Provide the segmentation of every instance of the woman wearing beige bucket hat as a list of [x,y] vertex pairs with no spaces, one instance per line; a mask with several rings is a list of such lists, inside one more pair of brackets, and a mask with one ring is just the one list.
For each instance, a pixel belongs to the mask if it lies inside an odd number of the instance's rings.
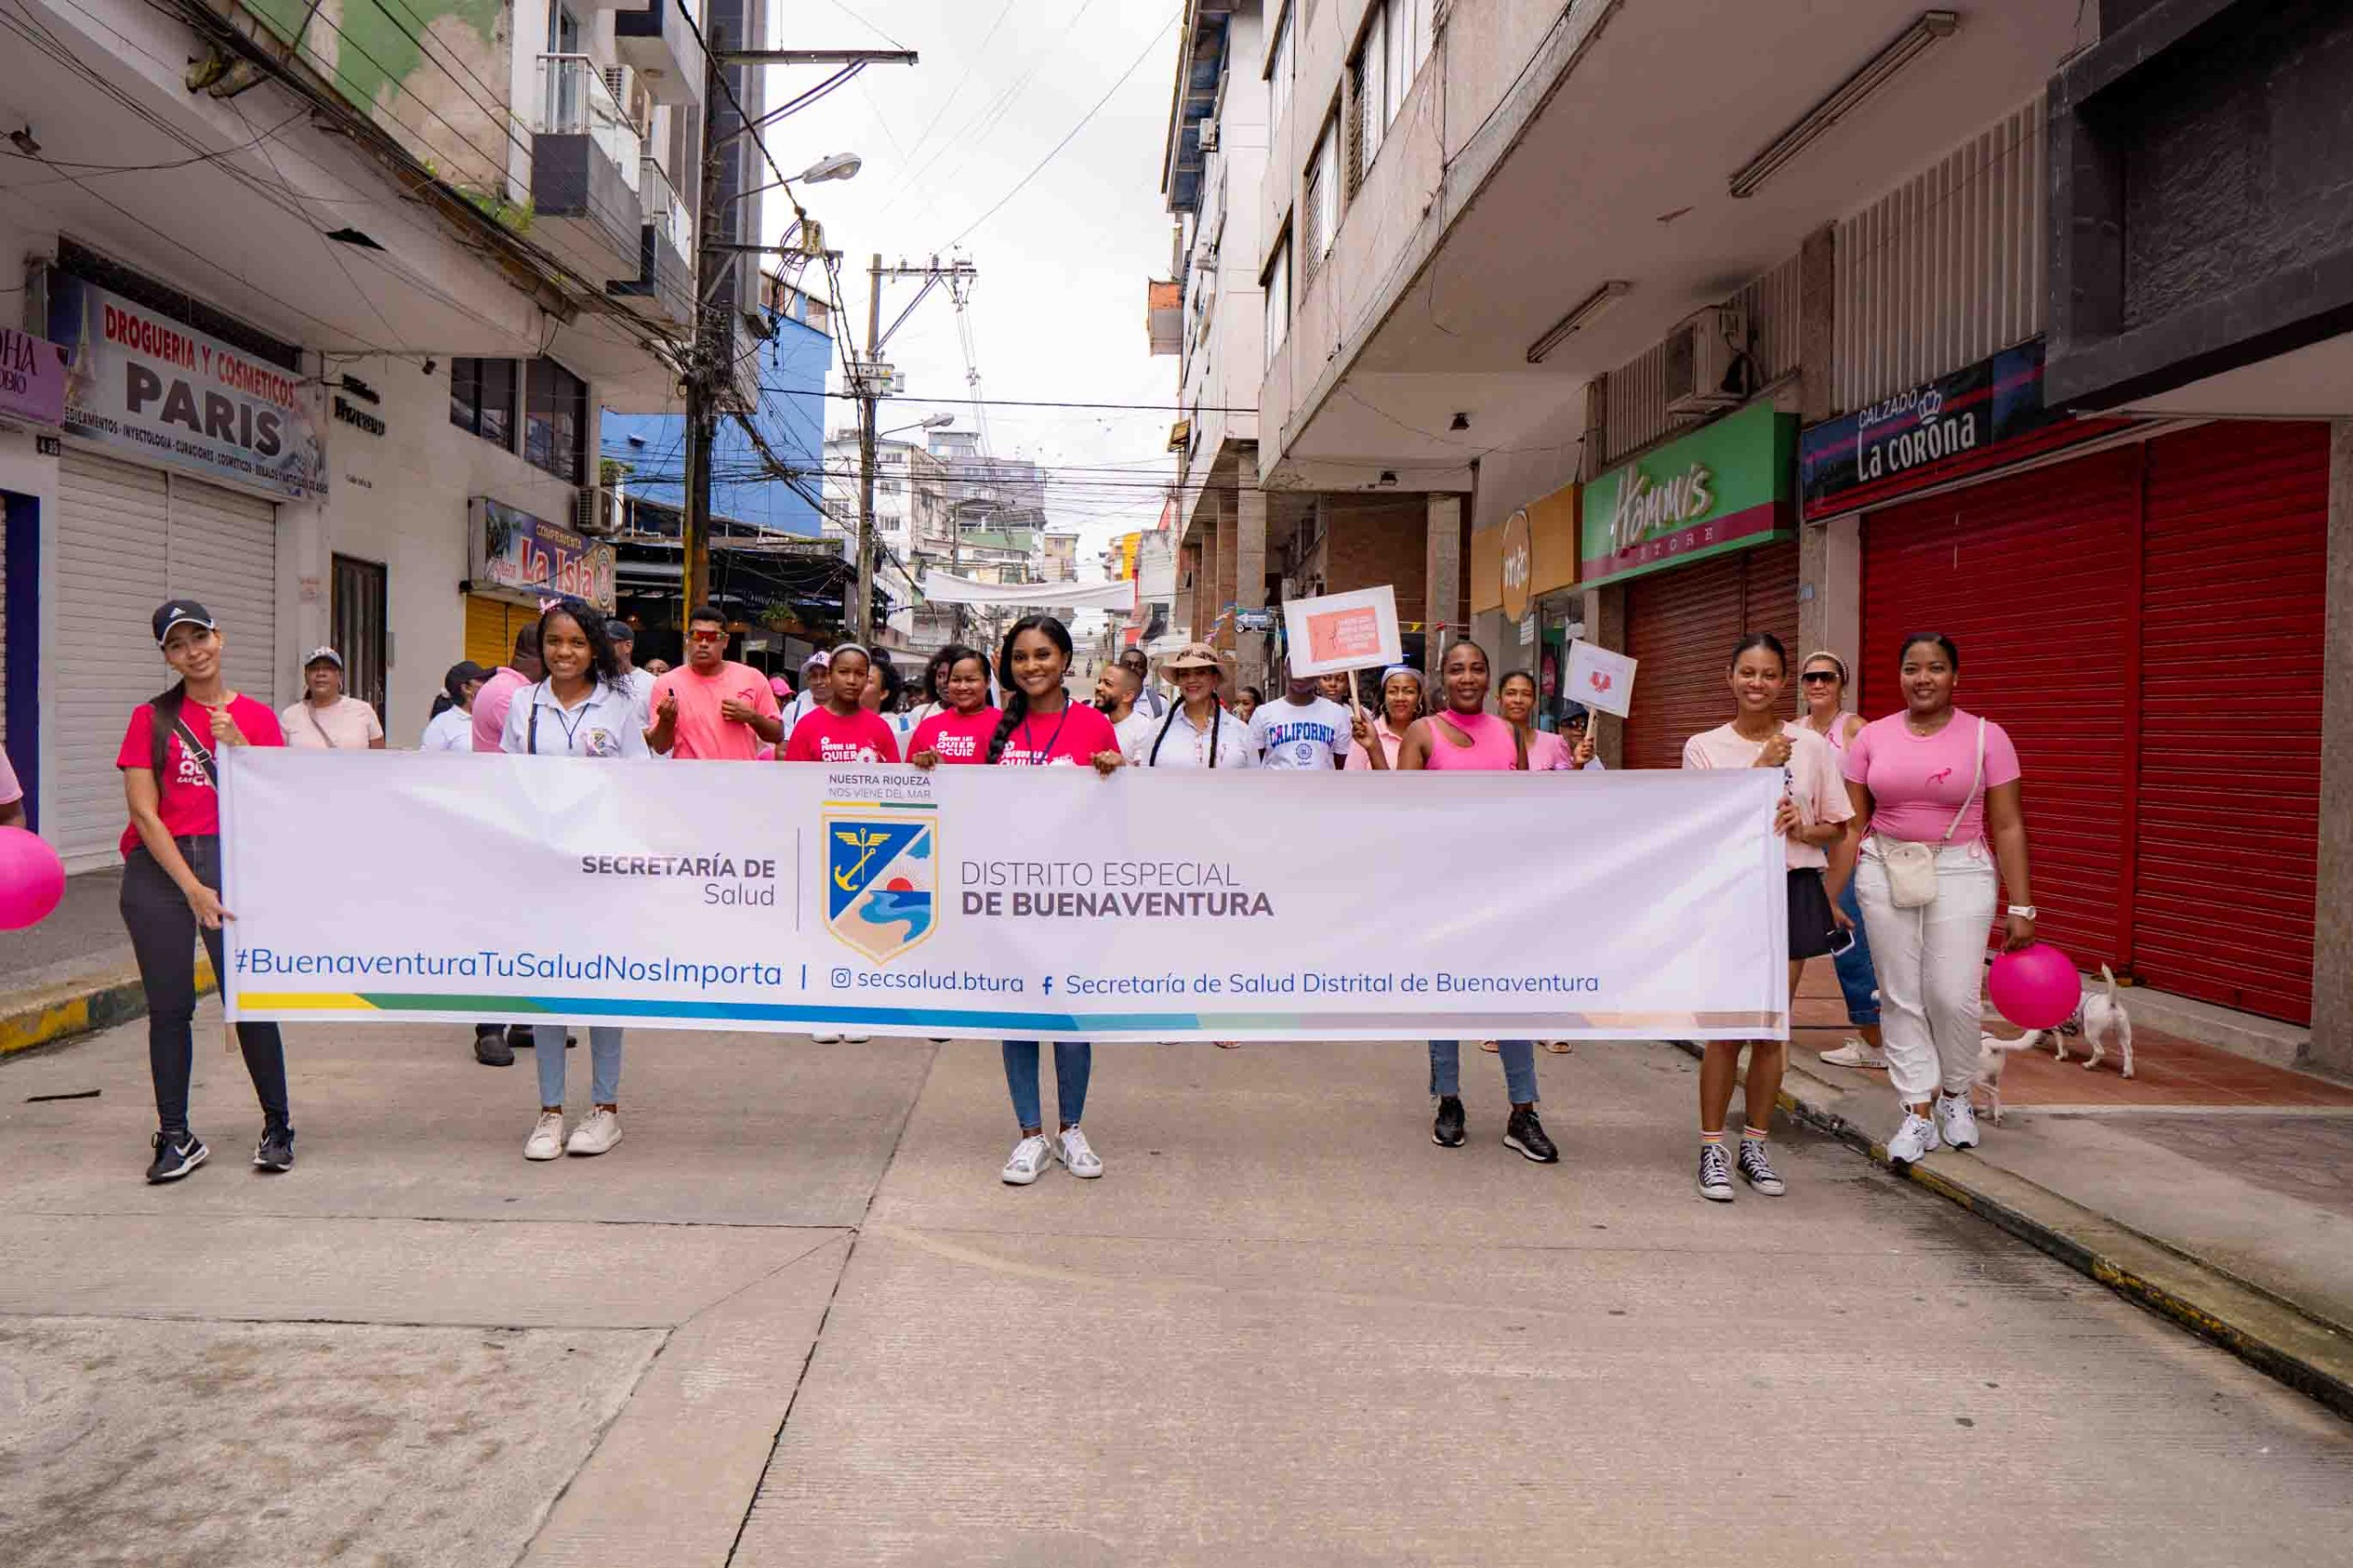
[[1222,658],[1210,644],[1196,642],[1188,644],[1161,666],[1161,673],[1178,687],[1183,700],[1172,704],[1157,728],[1139,735],[1126,758],[1131,766],[1151,768],[1255,768],[1261,765],[1246,724],[1226,710],[1218,693],[1224,673]]

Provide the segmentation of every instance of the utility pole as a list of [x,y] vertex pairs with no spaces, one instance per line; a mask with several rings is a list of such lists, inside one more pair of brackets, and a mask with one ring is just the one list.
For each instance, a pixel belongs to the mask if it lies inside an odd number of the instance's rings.
[[[874,512],[880,401],[896,389],[892,369],[881,359],[884,347],[932,290],[945,283],[952,291],[969,285],[978,271],[970,261],[953,260],[944,266],[936,255],[922,266],[885,266],[879,252],[870,256],[869,327],[866,354],[850,367],[851,391],[859,404],[860,504],[855,581],[857,603],[850,619],[857,641],[870,644],[873,635],[873,597],[875,570]],[[924,285],[886,331],[881,325],[881,290],[885,279],[921,278]]]
[[[686,490],[683,513],[684,586],[687,612],[710,597],[710,488],[720,394],[734,370],[734,332],[727,312],[714,302],[736,255],[781,255],[788,246],[730,242],[712,233],[732,205],[786,183],[778,179],[723,197],[723,156],[743,137],[757,140],[762,130],[783,111],[771,111],[756,120],[744,119],[722,74],[731,66],[915,64],[918,57],[913,51],[847,50],[771,51],[728,49],[724,28],[713,25],[706,36],[702,162],[694,224],[693,334],[682,374],[686,409]],[[794,199],[801,255],[813,256],[823,251],[815,226]],[[722,127],[722,105],[733,123]]]

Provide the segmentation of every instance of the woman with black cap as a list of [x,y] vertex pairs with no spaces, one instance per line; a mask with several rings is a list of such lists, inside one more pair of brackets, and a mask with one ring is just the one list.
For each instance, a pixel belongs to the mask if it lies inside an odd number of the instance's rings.
[[443,694],[435,699],[434,711],[422,735],[421,749],[429,752],[472,752],[472,708],[475,695],[490,673],[471,661],[460,661],[445,674]]
[[[265,704],[229,689],[222,672],[223,639],[207,609],[191,599],[175,599],[154,611],[151,628],[165,659],[179,678],[171,687],[133,710],[118,756],[131,819],[120,842],[126,862],[119,901],[147,999],[150,1061],[159,1119],[146,1179],[153,1185],[181,1179],[209,1158],[209,1149],[188,1128],[188,1099],[194,1056],[192,1020],[197,998],[193,937],[200,937],[216,974],[224,973],[222,925],[235,916],[222,905],[218,750],[228,745],[284,746],[279,722]],[[284,1172],[294,1159],[282,1039],[273,1023],[239,1023],[235,1032],[266,1121],[252,1164],[264,1172]]]

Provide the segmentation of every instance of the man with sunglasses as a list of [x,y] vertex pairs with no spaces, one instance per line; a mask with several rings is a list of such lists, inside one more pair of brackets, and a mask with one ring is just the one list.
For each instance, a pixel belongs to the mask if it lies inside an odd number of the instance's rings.
[[651,751],[678,759],[753,761],[763,744],[775,745],[784,733],[779,705],[766,676],[755,668],[725,659],[729,632],[724,618],[716,608],[702,605],[689,613],[686,643],[687,664],[656,678],[652,694],[653,723],[644,735]]

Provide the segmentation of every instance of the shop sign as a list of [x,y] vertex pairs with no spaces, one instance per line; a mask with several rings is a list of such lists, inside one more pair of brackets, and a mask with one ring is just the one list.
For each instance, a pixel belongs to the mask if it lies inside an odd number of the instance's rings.
[[581,598],[609,616],[615,608],[616,552],[610,544],[592,540],[573,530],[484,496],[470,502],[469,563],[473,592],[502,591],[508,597],[534,604],[550,597]]
[[1795,420],[1761,403],[1620,467],[1585,485],[1582,501],[1582,583],[1592,587],[1757,544],[1793,526],[1791,474]]
[[67,273],[51,272],[51,331],[72,353],[62,426],[65,432],[207,475],[297,499],[325,494],[327,488],[323,390],[318,384]]
[[12,329],[0,327],[0,417],[53,427],[62,423],[70,358],[63,346]]
[[2044,344],[2037,338],[1855,413],[1809,428],[1800,437],[1801,487],[1809,514],[1833,509],[1826,505],[1851,492],[1902,493],[1981,465],[1969,460],[2055,421],[2042,401]]
[[1506,620],[1521,620],[1527,613],[1532,573],[1532,546],[1529,517],[1526,507],[1513,512],[1501,531],[1500,567],[1501,608]]

